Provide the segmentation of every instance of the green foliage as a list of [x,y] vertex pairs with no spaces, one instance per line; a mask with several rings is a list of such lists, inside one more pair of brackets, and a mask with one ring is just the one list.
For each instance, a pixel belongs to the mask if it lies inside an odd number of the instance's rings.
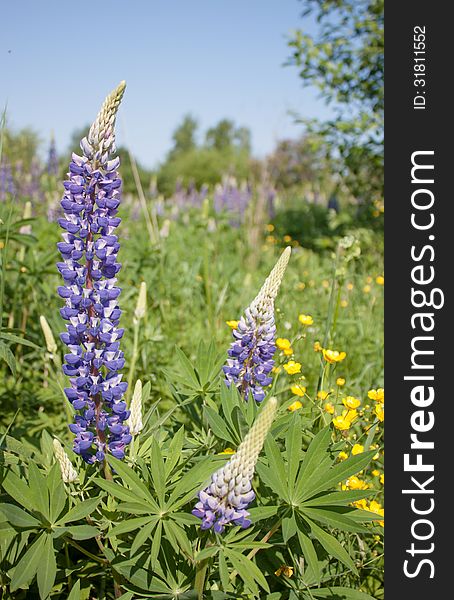
[[296,66],[303,83],[315,85],[320,91],[323,98],[333,106],[335,117],[325,122],[306,121],[309,130],[324,139],[333,160],[338,162],[342,180],[349,188],[352,194],[366,203],[383,197],[383,119],[384,97],[383,87],[384,35],[383,23],[384,11],[384,0],[308,0],[303,16],[313,15],[319,27],[317,35],[313,36],[298,30],[289,43],[292,53],[288,64]]
[[[368,296],[361,291],[367,277],[382,273],[382,257],[376,232],[360,234],[350,221],[331,229],[323,208],[303,208],[290,219],[278,211],[272,240],[259,237],[257,269],[247,269],[251,257],[248,226],[232,228],[224,215],[216,216],[208,204],[203,210],[181,214],[170,222],[169,235],[152,248],[145,230],[124,207],[121,231],[123,348],[130,368],[134,344],[134,313],[140,280],[147,281],[148,311],[140,323],[134,372],[143,382],[144,429],[134,439],[125,462],[110,458],[106,470],[84,464],[72,451],[62,388],[66,384],[60,370],[63,348],[57,337],[63,326],[58,313],[61,301],[54,292],[60,281],[55,269],[58,226],[47,221],[44,206],[30,222],[32,234],[20,234],[22,207],[1,216],[9,231],[2,229],[3,328],[0,333],[16,376],[6,362],[1,364],[2,435],[0,439],[0,584],[4,598],[77,599],[122,597],[126,600],[138,598],[253,598],[288,600],[333,597],[341,600],[383,598],[380,515],[351,504],[367,498],[381,500],[381,490],[371,471],[382,467],[377,448],[366,450],[372,444],[381,444],[381,427],[374,421],[353,426],[348,438],[335,430],[316,393],[324,388],[340,413],[343,393],[333,384],[338,374],[347,378],[348,392],[366,401],[368,388],[379,386],[382,376],[382,288],[374,283]],[[222,381],[222,369],[231,333],[224,321],[237,319],[259,289],[294,222],[296,238],[299,225],[319,210],[325,220],[301,237],[304,247],[296,245],[276,304],[277,335],[291,339],[295,359],[303,364],[307,393],[304,398],[294,396],[290,386],[305,381],[281,371],[288,357],[276,352],[276,372],[270,392],[278,398],[281,405],[260,457],[253,484],[257,499],[251,507],[252,526],[245,530],[230,526],[222,536],[200,530],[200,520],[191,515],[197,492],[205,486],[211,474],[229,459],[228,448],[236,450],[262,407],[242,401],[235,388],[228,389]],[[79,478],[64,484],[52,450],[52,437],[60,438]],[[311,346],[326,335],[329,346],[348,352],[346,361],[327,369]],[[57,354],[47,352],[39,321],[40,313],[45,315],[57,341]],[[342,489],[348,479],[358,474],[370,484],[368,489]],[[353,442],[363,443],[366,451],[339,461],[339,450],[350,452]],[[313,314],[314,324],[305,330],[296,320],[300,312]],[[349,233],[353,241],[339,249],[339,235]],[[327,251],[308,239],[328,239]],[[278,573],[283,564],[292,569],[291,576]],[[289,409],[298,398],[303,406],[293,412]],[[215,221],[215,231],[208,229],[208,219]],[[344,296],[349,307],[339,305]]]

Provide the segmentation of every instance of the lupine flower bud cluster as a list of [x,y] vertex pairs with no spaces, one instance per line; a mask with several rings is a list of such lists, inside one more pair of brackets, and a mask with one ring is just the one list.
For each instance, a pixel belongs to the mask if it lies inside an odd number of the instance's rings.
[[284,251],[262,287],[259,293],[249,306],[233,331],[233,341],[228,352],[229,357],[227,364],[223,367],[226,385],[230,387],[232,383],[236,385],[244,399],[248,400],[250,393],[255,401],[262,402],[266,394],[264,388],[272,382],[270,374],[274,364],[273,356],[276,350],[275,341],[276,329],[274,317],[274,302],[290,257],[291,248],[287,247]]
[[134,389],[133,395],[130,406],[130,414],[129,418],[127,422],[131,435],[138,435],[143,428],[142,415],[142,384],[141,380],[137,380]]
[[246,529],[251,523],[250,514],[246,509],[255,498],[251,483],[254,474],[256,462],[274,418],[277,406],[277,400],[272,396],[264,406],[250,430],[229,462],[212,475],[210,484],[203,490],[198,493],[199,501],[191,513],[202,520],[201,529],[208,529],[213,528],[216,533],[222,533],[229,522]]
[[60,337],[70,350],[65,356],[64,373],[70,377],[70,387],[64,390],[77,413],[70,429],[75,434],[74,451],[89,463],[103,461],[107,452],[120,459],[124,457],[125,446],[131,441],[130,431],[124,423],[129,415],[123,396],[127,387],[119,372],[125,363],[119,342],[124,332],[119,326],[121,311],[118,305],[119,288],[116,277],[121,266],[116,260],[120,245],[115,231],[122,220],[116,216],[120,202],[121,180],[117,172],[120,159],[108,160],[115,147],[114,127],[116,114],[126,86],[123,81],[107,98],[88,134],[81,142],[83,157],[73,154],[69,169],[68,180],[64,182],[65,193],[61,203],[64,213],[58,224],[64,229],[63,240],[58,245],[63,260],[57,264],[65,283],[57,291],[66,302],[60,313],[67,322],[66,331]]

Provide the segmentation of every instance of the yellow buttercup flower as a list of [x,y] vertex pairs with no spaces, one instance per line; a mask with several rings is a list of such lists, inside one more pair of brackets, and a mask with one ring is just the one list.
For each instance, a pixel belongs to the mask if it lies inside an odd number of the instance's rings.
[[384,276],[378,275],[375,280],[377,284],[383,286],[384,284]]
[[354,289],[354,287],[353,283],[349,282],[349,284],[348,282],[346,286],[347,290],[349,290],[350,291]]
[[372,278],[371,276],[367,276],[366,279],[366,283],[370,284],[372,282]]
[[285,349],[283,352],[285,356],[289,356],[293,355],[294,352],[292,348],[287,348],[289,349]]
[[290,566],[285,565],[281,565],[275,572],[275,575],[279,577],[283,575],[289,578],[293,577],[294,572],[294,568]]
[[322,351],[324,359],[331,364],[332,364],[343,361],[346,357],[346,353],[345,352],[341,352],[329,349],[323,349]]
[[302,397],[305,395],[306,391],[306,387],[300,385],[300,384],[296,384],[292,386],[291,387],[291,391],[294,395]]
[[330,402],[329,402],[324,405],[324,409],[327,413],[332,414],[334,414],[335,410],[334,405]]
[[297,287],[297,290],[302,291],[305,289],[306,285],[304,282],[299,282],[296,287]]
[[240,321],[234,320],[228,320],[230,321],[226,321],[226,324],[233,329],[237,329],[239,322]]
[[345,378],[341,377],[338,377],[336,380],[336,384],[340,387],[344,386],[346,382]]
[[365,499],[361,499],[357,501],[354,501],[352,504],[359,509],[368,510],[367,500]]
[[223,451],[218,454],[223,455],[228,455],[235,454],[235,450],[229,447],[228,447],[223,450]]
[[341,299],[340,304],[340,305],[342,308],[346,308],[348,305],[348,301],[345,299]]
[[281,350],[285,350],[291,348],[291,343],[288,339],[284,338],[277,338],[276,340],[276,344],[277,348]]
[[342,416],[335,416],[332,421],[335,428],[341,431],[345,431],[349,429],[351,427],[351,423],[349,420]]
[[291,412],[293,412],[299,409],[303,406],[301,402],[298,400],[297,400],[289,406],[288,409]]
[[384,478],[385,478],[384,474],[385,473],[381,474],[379,480],[382,485],[384,485]]
[[355,409],[359,407],[361,403],[362,402],[358,399],[352,396],[348,396],[344,398],[343,397],[342,401],[345,407],[349,409]]
[[300,373],[301,371],[301,364],[292,360],[289,361],[289,362],[283,365],[284,370],[290,375]]
[[347,479],[346,483],[346,487],[351,490],[357,490],[355,489],[364,490],[369,488],[368,484],[354,475]]
[[[373,500],[372,500],[369,505],[369,511],[384,517],[384,510],[381,505],[377,502]],[[384,520],[383,520],[378,521],[378,522],[380,526],[384,527]]]
[[342,461],[347,459],[348,458],[348,454],[344,451],[339,452],[339,453],[337,458]]
[[311,315],[300,314],[298,317],[299,322],[303,325],[308,326],[312,325],[313,323],[313,319]]
[[356,443],[352,448],[351,453],[352,455],[356,455],[364,452],[364,446],[360,444]]
[[384,421],[384,407],[382,404],[378,403],[377,404],[374,411],[375,414],[381,423],[382,422]]
[[363,287],[363,292],[366,294],[370,293],[371,289],[370,284],[369,286],[368,284]]
[[316,352],[320,352],[322,351],[322,347],[319,341],[316,341],[313,346],[314,351]]
[[284,235],[283,237],[283,241],[286,243],[288,243],[292,241],[292,237],[289,235]]
[[320,390],[317,394],[317,398],[323,400],[324,400],[328,397],[330,393],[329,392],[324,390]]
[[273,224],[267,224],[266,226],[266,230],[271,233],[275,228]]
[[371,399],[381,403],[384,403],[384,390],[383,388],[379,388],[377,389],[372,389],[368,391],[368,397]]

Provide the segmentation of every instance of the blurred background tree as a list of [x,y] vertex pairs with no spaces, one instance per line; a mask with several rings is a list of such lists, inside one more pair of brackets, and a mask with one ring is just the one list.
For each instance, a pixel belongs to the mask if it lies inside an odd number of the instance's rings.
[[298,29],[289,43],[292,54],[287,64],[295,66],[304,85],[315,85],[320,91],[321,97],[332,106],[335,116],[327,121],[304,120],[308,131],[325,140],[329,155],[340,163],[342,180],[361,204],[369,204],[383,197],[383,151],[384,105],[383,76],[384,54],[384,0],[305,0],[304,17],[313,17],[318,25],[317,33],[313,36]]

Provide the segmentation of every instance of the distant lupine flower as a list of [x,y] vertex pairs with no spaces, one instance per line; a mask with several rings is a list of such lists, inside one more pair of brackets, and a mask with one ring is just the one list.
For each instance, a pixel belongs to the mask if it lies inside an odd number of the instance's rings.
[[226,378],[225,382],[229,388],[232,382],[239,390],[244,399],[248,400],[250,393],[256,402],[261,402],[265,396],[265,388],[273,381],[269,375],[274,365],[273,356],[276,350],[275,340],[276,330],[274,315],[274,302],[290,257],[291,248],[287,247],[284,251],[262,287],[259,293],[246,310],[232,333],[234,339],[228,352],[229,358],[223,369]]
[[[26,220],[30,219],[32,216],[32,205],[30,201],[27,201],[24,208],[23,219]],[[32,232],[31,224],[26,224],[28,225],[24,225],[19,229],[19,233],[27,235],[30,235]]]
[[142,415],[142,384],[141,380],[137,380],[135,386],[133,395],[130,406],[130,415],[127,422],[131,435],[138,435],[143,428]]
[[54,439],[53,442],[54,453],[57,460],[60,466],[62,476],[62,480],[66,483],[73,482],[78,478],[78,474],[76,470],[73,466],[63,447],[57,439]]
[[56,149],[55,140],[52,134],[48,152],[47,165],[46,164],[47,169],[47,173],[52,176],[58,176],[59,170],[58,157]]
[[116,276],[121,267],[117,260],[119,245],[115,230],[121,220],[116,215],[120,200],[120,178],[117,172],[120,159],[108,160],[115,147],[114,133],[115,117],[126,86],[123,81],[106,99],[88,135],[81,143],[83,157],[73,154],[69,169],[69,179],[64,182],[65,192],[61,205],[65,214],[58,222],[64,230],[63,241],[57,244],[64,260],[57,265],[66,284],[57,290],[65,300],[65,306],[60,313],[68,323],[61,338],[71,351],[65,355],[64,373],[70,377],[71,387],[64,389],[76,412],[75,423],[69,426],[75,435],[74,450],[87,462],[103,461],[107,452],[120,459],[124,457],[125,447],[131,440],[129,429],[124,423],[129,415],[123,396],[127,387],[119,372],[125,363],[119,342],[125,331],[118,327],[121,313],[117,301],[121,290],[116,285]]
[[13,195],[15,194],[16,188],[10,163],[3,160],[0,164],[0,201],[5,201],[7,193]]
[[255,466],[267,434],[273,421],[277,406],[277,401],[275,397],[271,397],[261,411],[252,427],[239,447],[237,451],[227,463],[212,475],[210,484],[198,494],[199,500],[191,514],[202,519],[201,528],[208,529],[213,528],[216,533],[222,533],[229,522],[246,529],[251,523],[249,518],[250,514],[246,509],[255,498],[251,483],[254,474]]

